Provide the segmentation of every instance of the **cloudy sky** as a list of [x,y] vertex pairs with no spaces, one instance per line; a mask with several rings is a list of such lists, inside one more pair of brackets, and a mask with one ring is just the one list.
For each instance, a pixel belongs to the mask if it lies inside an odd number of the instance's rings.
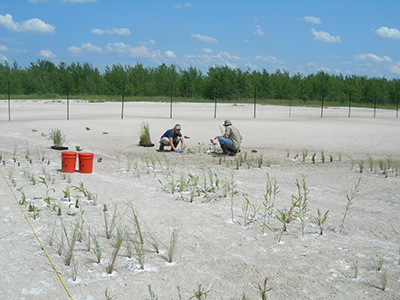
[[39,59],[45,59],[57,63],[88,62],[102,72],[105,66],[119,63],[123,65],[141,63],[146,67],[153,67],[162,64],[174,64],[184,69],[193,65],[206,73],[209,66],[226,65],[232,68],[273,71],[277,69],[286,70],[292,75],[296,73],[307,74],[322,70],[331,74],[362,75],[391,79],[400,77],[400,0],[191,0],[186,1],[163,0],[1,0],[0,5],[0,61],[17,62],[20,67],[25,67]]

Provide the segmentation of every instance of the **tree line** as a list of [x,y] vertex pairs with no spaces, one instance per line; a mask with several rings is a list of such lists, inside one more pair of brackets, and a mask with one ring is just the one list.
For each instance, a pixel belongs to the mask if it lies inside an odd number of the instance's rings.
[[115,64],[111,66],[106,66],[103,73],[89,63],[74,62],[69,65],[62,62],[57,65],[47,60],[39,60],[22,69],[16,62],[11,65],[7,62],[0,64],[0,94],[5,95],[9,93],[16,95],[76,95],[85,96],[116,95],[153,97],[158,96],[170,96],[197,99],[217,99],[240,102],[245,99],[273,99],[284,100],[293,99],[305,102],[318,100],[329,101],[345,105],[350,101],[365,104],[377,103],[383,105],[397,105],[400,97],[400,79],[370,78],[366,76],[346,75],[334,75],[321,71],[314,74],[304,75],[298,73],[290,76],[288,71],[277,69],[272,72],[255,70],[249,70],[233,69],[226,66],[210,66],[205,74],[195,67],[191,66],[185,69],[172,64],[168,66],[164,63],[156,67],[145,67],[141,64],[129,65]]

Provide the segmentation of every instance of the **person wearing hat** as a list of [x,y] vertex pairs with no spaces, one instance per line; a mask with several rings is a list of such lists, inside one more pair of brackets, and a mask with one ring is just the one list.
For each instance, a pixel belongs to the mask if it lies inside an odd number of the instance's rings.
[[[165,146],[171,146],[171,151],[174,151],[178,153],[182,153],[184,148],[184,139],[181,133],[181,126],[180,124],[176,124],[173,128],[168,130],[161,136],[159,150],[163,151]],[[177,150],[177,147],[180,142],[181,144],[181,148]]]
[[225,120],[223,125],[225,128],[225,132],[223,136],[218,136],[214,138],[219,140],[219,142],[224,154],[227,154],[234,155],[239,152],[240,152],[240,148],[242,139],[242,137],[238,129],[231,124],[233,123],[229,120]]

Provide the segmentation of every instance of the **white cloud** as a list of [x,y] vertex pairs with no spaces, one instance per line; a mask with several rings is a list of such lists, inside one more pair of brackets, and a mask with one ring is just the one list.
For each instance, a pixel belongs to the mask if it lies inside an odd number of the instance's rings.
[[276,57],[268,55],[264,56],[259,55],[255,57],[258,60],[260,60],[264,62],[270,63],[274,63],[274,64],[278,63],[278,61]]
[[54,58],[57,56],[50,50],[43,50],[45,49],[41,50],[39,54],[43,57],[48,58]]
[[388,70],[392,73],[395,74],[400,75],[400,63],[399,63],[392,65],[388,66]]
[[127,28],[113,28],[111,29],[93,29],[92,28],[91,33],[98,35],[102,35],[106,34],[111,35],[119,35],[126,36],[130,35],[130,30]]
[[172,7],[177,10],[178,9],[184,8],[188,8],[193,7],[193,5],[189,3],[186,3],[182,4],[178,4]]
[[5,14],[7,15],[0,15],[0,25],[1,25],[12,31],[17,32],[37,33],[42,34],[51,34],[55,32],[55,26],[48,24],[37,18],[30,19],[22,22],[22,23],[15,22],[10,14]]
[[168,58],[176,58],[177,57],[174,53],[174,52],[169,50],[165,52],[165,56]]
[[341,39],[339,35],[335,37],[326,32],[320,31],[319,32],[317,31],[313,28],[311,31],[317,41],[318,40],[325,42],[332,43],[341,43]]
[[225,51],[221,51],[214,55],[204,54],[200,55],[186,54],[184,58],[185,61],[190,65],[196,64],[201,65],[226,65],[235,68],[238,66],[232,61],[243,61],[240,57],[233,55]]
[[80,55],[90,53],[101,53],[103,48],[95,46],[90,43],[83,43],[82,42],[81,47],[72,46],[67,49],[70,52],[75,55]]
[[139,42],[140,45],[152,45],[156,44],[155,40],[151,39],[150,40],[142,42]]
[[395,28],[381,27],[374,32],[379,36],[384,38],[395,39],[400,39],[400,31],[397,29]]
[[117,53],[128,53],[130,48],[130,46],[123,43],[108,43],[105,47],[106,50],[110,52]]
[[264,36],[265,34],[263,30],[260,25],[256,25],[256,30],[254,32],[255,36],[256,35]]
[[0,45],[0,50],[1,52],[5,52],[8,51],[8,48],[5,46],[1,44]]
[[356,61],[361,63],[361,67],[372,69],[373,69],[374,67],[375,72],[380,73],[385,73],[383,72],[379,72],[375,70],[376,69],[385,69],[391,73],[399,75],[400,73],[400,61],[395,61],[390,57],[386,56],[380,57],[372,53],[368,53],[364,54],[360,54],[355,56]]
[[0,61],[2,61],[9,62],[9,61],[7,57],[1,54],[0,55]]
[[202,42],[209,43],[217,43],[217,39],[216,39],[212,37],[205,36],[198,34],[191,34],[190,36],[197,39]]
[[311,16],[306,16],[305,15],[304,20],[307,22],[315,24],[321,24],[322,22],[320,18]]
[[207,53],[209,54],[213,53],[213,50],[208,48],[203,48],[202,50]]
[[366,53],[368,54],[360,54],[355,56],[356,61],[361,61],[366,60],[378,62],[391,62],[392,60],[390,57],[386,56],[380,57],[376,55],[371,53]]

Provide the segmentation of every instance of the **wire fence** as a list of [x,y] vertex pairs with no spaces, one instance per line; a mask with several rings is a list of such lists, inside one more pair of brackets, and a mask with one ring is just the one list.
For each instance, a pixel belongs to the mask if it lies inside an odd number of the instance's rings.
[[[46,101],[54,103],[60,103],[66,106],[64,107],[65,114],[63,118],[59,113],[58,116],[62,119],[70,120],[73,115],[73,108],[77,103],[88,100],[81,100],[71,99],[68,91],[65,99],[49,100],[22,100],[13,98],[9,92],[8,99],[3,101],[7,101],[7,115],[8,121],[13,121],[13,114],[14,104],[19,101],[31,102]],[[174,118],[174,108],[181,102],[173,97],[172,90],[169,96],[164,98],[161,102],[168,105],[166,109],[170,119]],[[252,105],[252,114],[247,116],[242,117],[254,118],[254,119],[259,117],[258,112],[260,108],[268,106],[264,99],[263,103],[259,103],[255,92],[253,103],[247,105]],[[210,110],[210,117],[216,118],[225,107],[219,104],[226,104],[226,102],[219,102],[216,97],[213,102],[203,102],[209,106],[213,105],[212,112]],[[118,116],[121,120],[125,118],[126,112],[126,103],[131,103],[131,101],[126,101],[124,92],[122,95],[120,101],[112,101],[113,103],[117,103],[120,107],[120,111],[118,112]],[[341,106],[342,117],[352,118],[353,114],[353,109],[357,108],[352,105],[351,95],[350,95],[347,106]],[[337,106],[329,106],[329,102],[322,97],[319,109],[319,117],[322,118],[326,117],[325,112],[328,109]],[[296,112],[301,108],[297,105],[292,105],[292,100],[289,100],[287,107],[287,118],[291,118],[296,116]],[[371,118],[375,118],[379,117],[378,111],[381,109],[378,104],[377,97],[376,95],[372,111]],[[399,101],[397,101],[396,108],[388,111],[393,111],[393,118],[399,118]],[[117,117],[115,110],[110,117]],[[317,117],[314,112],[310,117]],[[230,105],[238,105],[238,103],[236,102]],[[5,115],[2,113],[1,121]],[[34,113],[34,108],[31,112]]]

